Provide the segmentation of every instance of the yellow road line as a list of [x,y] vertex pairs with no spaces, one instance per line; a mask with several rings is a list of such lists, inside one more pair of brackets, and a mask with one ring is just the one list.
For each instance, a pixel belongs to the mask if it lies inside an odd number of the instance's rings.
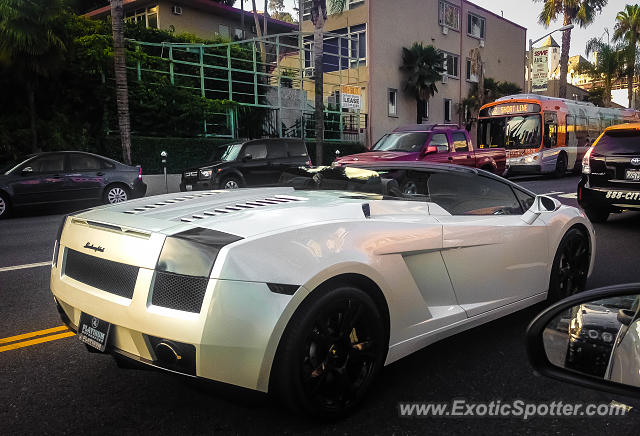
[[61,339],[75,335],[75,332],[70,331],[59,334],[53,335],[38,338],[26,341],[14,343],[9,345],[3,346],[0,347],[0,352],[3,352],[16,349],[38,344],[55,340]]
[[9,337],[0,339],[0,344],[12,342],[32,337],[39,336],[60,331],[68,329],[65,325],[62,325],[57,327],[32,332],[14,336]]

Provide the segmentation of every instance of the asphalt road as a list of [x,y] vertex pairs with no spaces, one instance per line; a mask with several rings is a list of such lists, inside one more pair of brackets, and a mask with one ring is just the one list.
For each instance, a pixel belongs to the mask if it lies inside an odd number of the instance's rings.
[[[323,423],[292,415],[265,395],[248,393],[216,384],[194,384],[182,378],[156,372],[118,369],[110,356],[88,353],[74,336],[22,348],[4,351],[0,340],[0,434],[83,434],[98,433],[131,434],[167,433],[208,434],[462,434],[576,434],[631,433],[640,426],[640,400],[588,390],[534,375],[526,357],[523,340],[526,325],[543,307],[538,305],[432,345],[385,368],[362,407],[351,417],[337,422]],[[48,286],[49,267],[45,266],[12,270],[6,267],[49,261],[57,229],[65,210],[58,210],[54,216],[35,210],[0,223],[0,338],[56,327],[61,325]],[[615,400],[634,407],[626,417],[595,418],[575,417],[537,417],[530,420],[497,418],[399,418],[398,402],[448,402],[461,398],[479,402],[524,400],[533,402],[606,403]],[[638,257],[640,214],[627,213],[613,217],[605,224],[597,225],[597,254],[595,271],[588,283],[589,287],[640,281]],[[517,182],[538,193],[551,193],[564,203],[575,205],[576,176],[562,179],[522,178]]]

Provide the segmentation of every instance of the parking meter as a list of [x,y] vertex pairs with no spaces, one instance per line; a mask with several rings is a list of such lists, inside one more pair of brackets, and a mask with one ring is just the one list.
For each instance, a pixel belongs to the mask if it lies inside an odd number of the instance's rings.
[[165,185],[165,192],[168,193],[168,189],[167,170],[167,153],[166,151],[162,151],[160,155],[163,168],[164,177]]

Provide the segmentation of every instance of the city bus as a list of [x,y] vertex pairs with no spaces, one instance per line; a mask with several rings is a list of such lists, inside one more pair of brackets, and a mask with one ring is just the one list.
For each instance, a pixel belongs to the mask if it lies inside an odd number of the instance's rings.
[[477,142],[479,148],[489,148],[498,147],[507,149],[508,175],[525,174],[553,174],[560,178],[568,171],[580,172],[583,155],[606,127],[617,124],[640,121],[640,112],[629,109],[601,108],[590,103],[531,94],[519,94],[504,97],[481,107],[478,119]]

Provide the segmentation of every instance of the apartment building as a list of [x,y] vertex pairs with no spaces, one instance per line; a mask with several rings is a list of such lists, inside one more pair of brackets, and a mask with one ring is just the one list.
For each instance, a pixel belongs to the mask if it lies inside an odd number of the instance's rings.
[[[362,89],[363,109],[368,115],[367,136],[369,144],[375,142],[384,134],[399,126],[416,123],[417,111],[415,98],[403,91],[404,76],[400,69],[402,62],[402,47],[409,47],[415,42],[430,44],[441,50],[446,56],[445,66],[446,72],[441,83],[437,83],[438,93],[426,104],[424,123],[462,122],[461,100],[465,99],[477,78],[471,74],[470,61],[470,50],[480,47],[486,76],[496,80],[513,82],[525,88],[525,60],[522,55],[526,47],[526,28],[465,0],[347,0],[347,9],[339,14],[332,14],[328,17],[325,31],[349,35],[351,39],[350,49],[353,56],[353,45],[357,43],[359,85]],[[308,32],[314,31],[309,12],[310,0],[305,0],[303,31]]]
[[[211,39],[217,34],[232,40],[256,38],[256,30],[252,13],[209,0],[124,0],[124,21],[138,22],[143,24],[147,27],[171,31],[178,33],[191,33],[203,39]],[[286,33],[298,30],[298,25],[277,20],[269,17],[267,25],[268,34]],[[110,6],[106,6],[89,12],[85,16],[92,18],[104,18],[110,15]],[[264,17],[259,16],[261,25]]]

